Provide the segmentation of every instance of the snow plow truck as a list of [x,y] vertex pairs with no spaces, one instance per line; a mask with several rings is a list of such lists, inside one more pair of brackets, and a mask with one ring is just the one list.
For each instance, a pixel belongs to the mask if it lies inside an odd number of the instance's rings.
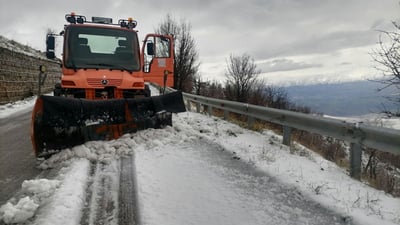
[[38,96],[32,113],[31,138],[36,157],[47,157],[61,150],[93,140],[109,140],[118,138],[124,134],[150,128],[161,128],[168,125],[172,125],[172,114],[185,111],[181,92],[174,92],[152,97],[148,83],[156,83],[160,88],[173,87],[174,50],[173,37],[169,35],[149,34],[145,37],[142,47],[140,47],[136,26],[138,22],[132,19],[120,19],[115,25],[111,18],[93,17],[90,22],[84,16],[73,13],[64,16],[68,23],[60,34],[47,34],[46,51],[47,58],[55,59],[55,36],[63,36],[62,72],[61,81],[55,85],[54,96]]

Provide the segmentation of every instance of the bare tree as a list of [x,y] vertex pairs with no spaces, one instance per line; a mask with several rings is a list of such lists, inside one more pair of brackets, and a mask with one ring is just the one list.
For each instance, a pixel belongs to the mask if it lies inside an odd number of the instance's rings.
[[198,72],[200,64],[198,61],[198,52],[196,48],[196,44],[191,34],[191,24],[183,20],[179,23],[169,14],[167,14],[164,21],[161,22],[155,32],[159,34],[166,34],[173,35],[175,44],[174,75],[174,86],[179,90],[187,92],[191,92],[193,87],[192,83],[195,77]]
[[267,86],[264,80],[258,79],[254,82],[254,83],[250,91],[248,100],[247,102],[251,104],[262,106],[268,106],[269,98],[268,100],[268,95],[266,94]]
[[266,87],[265,88],[264,94],[267,102],[266,104],[268,107],[280,109],[289,109],[290,103],[290,101],[286,91],[281,87],[277,87],[270,85]]
[[215,80],[210,82],[205,82],[205,85],[200,92],[200,94],[207,97],[211,97],[221,99],[225,99],[224,90],[224,89],[221,83]]
[[[374,80],[383,84],[384,85],[380,90],[393,86],[400,90],[400,23],[393,22],[395,30],[393,31],[380,31],[381,33],[379,40],[379,48],[373,51],[372,56],[374,61],[378,64],[375,68],[382,73],[383,77],[382,79]],[[396,102],[400,102],[400,96],[395,98],[389,97],[389,99]]]
[[261,71],[257,69],[257,67],[254,61],[249,55],[245,54],[241,56],[235,56],[231,54],[227,63],[227,71],[226,76],[227,80],[225,86],[225,94],[227,99],[230,100],[242,102],[247,102],[250,95],[251,90],[254,86]]
[[201,78],[200,74],[197,74],[193,76],[193,93],[195,93],[197,95],[202,95],[200,94],[204,93],[207,83],[203,81],[202,76]]

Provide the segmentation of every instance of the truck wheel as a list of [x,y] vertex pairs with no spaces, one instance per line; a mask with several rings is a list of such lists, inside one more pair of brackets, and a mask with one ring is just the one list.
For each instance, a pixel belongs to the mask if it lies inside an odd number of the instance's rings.
[[54,90],[53,91],[53,95],[56,96],[61,96],[62,91],[61,86],[62,85],[57,83],[55,86]]
[[145,96],[146,97],[150,97],[151,95],[151,89],[150,91],[149,85],[145,85],[145,90],[144,88]]

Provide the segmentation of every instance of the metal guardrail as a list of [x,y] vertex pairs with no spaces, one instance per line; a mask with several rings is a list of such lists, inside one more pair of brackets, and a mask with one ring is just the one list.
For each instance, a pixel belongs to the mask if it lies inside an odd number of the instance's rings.
[[380,151],[389,152],[395,154],[400,154],[400,131],[382,127],[375,127],[360,123],[350,123],[345,121],[318,116],[314,115],[282,110],[242,103],[211,98],[185,93],[183,93],[184,99],[188,102],[187,107],[189,111],[191,106],[190,102],[195,103],[197,112],[199,112],[202,105],[207,107],[210,113],[214,107],[223,110],[225,119],[229,112],[237,113],[248,117],[249,126],[253,123],[255,118],[266,121],[282,125],[283,127],[283,144],[290,145],[291,130],[293,128],[323,135],[346,141],[350,143],[350,175],[359,180],[361,176],[361,165],[362,147],[364,146],[376,149]]

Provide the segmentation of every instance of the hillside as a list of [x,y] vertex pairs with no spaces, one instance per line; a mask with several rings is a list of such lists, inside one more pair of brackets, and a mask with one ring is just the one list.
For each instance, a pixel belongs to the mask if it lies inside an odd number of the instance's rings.
[[386,108],[388,110],[397,111],[400,109],[400,105],[396,105],[384,98],[399,91],[394,88],[388,88],[380,92],[376,92],[378,88],[382,88],[382,85],[378,83],[369,81],[354,81],[356,82],[351,82],[332,84],[325,84],[285,87],[290,99],[297,104],[309,106],[315,111],[334,116],[356,116],[380,112]]

